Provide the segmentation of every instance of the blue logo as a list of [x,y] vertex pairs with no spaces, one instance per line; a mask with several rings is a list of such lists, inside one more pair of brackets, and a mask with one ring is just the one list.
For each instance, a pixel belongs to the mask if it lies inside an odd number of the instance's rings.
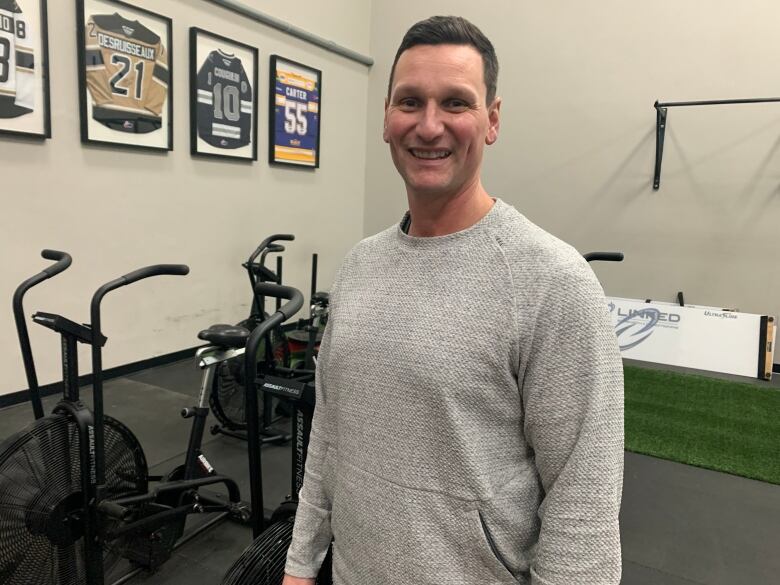
[[[656,326],[661,318],[661,312],[655,308],[647,308],[636,311],[632,311],[618,322],[615,328],[621,351],[630,349],[640,344],[652,335]],[[610,303],[609,307],[611,313],[614,309],[614,304]]]

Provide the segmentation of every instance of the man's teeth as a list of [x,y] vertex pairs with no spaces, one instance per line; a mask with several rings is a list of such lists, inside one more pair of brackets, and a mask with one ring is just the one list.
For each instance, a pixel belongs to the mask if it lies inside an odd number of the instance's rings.
[[445,150],[439,151],[426,151],[412,150],[413,155],[418,158],[428,159],[432,159],[445,158],[450,155],[450,152]]

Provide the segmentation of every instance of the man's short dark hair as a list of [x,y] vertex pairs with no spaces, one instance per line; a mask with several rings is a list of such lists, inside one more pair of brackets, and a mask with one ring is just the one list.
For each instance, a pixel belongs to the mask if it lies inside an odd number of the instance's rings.
[[491,104],[496,95],[496,89],[498,73],[498,61],[493,45],[480,29],[464,18],[456,16],[434,16],[425,20],[418,22],[411,27],[404,36],[395,56],[391,71],[388,87],[388,99],[390,95],[396,65],[402,53],[415,46],[449,44],[471,46],[479,52],[482,58],[484,79],[487,90],[487,105]]

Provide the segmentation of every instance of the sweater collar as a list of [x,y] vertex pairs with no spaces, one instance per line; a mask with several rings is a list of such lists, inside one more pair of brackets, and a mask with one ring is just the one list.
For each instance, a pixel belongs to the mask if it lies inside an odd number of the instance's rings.
[[457,232],[440,236],[420,237],[411,236],[407,233],[411,225],[410,211],[406,212],[397,227],[396,231],[399,242],[407,246],[425,248],[431,248],[449,244],[465,238],[473,237],[498,224],[509,206],[499,198],[495,198],[495,203],[485,216],[471,226]]

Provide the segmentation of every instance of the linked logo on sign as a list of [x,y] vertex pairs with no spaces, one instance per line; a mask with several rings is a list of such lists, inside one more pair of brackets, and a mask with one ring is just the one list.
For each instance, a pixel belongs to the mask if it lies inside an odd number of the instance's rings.
[[617,322],[614,329],[619,342],[619,350],[623,351],[633,348],[646,341],[655,331],[657,327],[668,327],[677,328],[681,318],[680,314],[670,313],[665,313],[654,307],[648,307],[640,309],[625,309],[616,306],[614,302],[610,302],[608,306],[611,314],[617,310]]

